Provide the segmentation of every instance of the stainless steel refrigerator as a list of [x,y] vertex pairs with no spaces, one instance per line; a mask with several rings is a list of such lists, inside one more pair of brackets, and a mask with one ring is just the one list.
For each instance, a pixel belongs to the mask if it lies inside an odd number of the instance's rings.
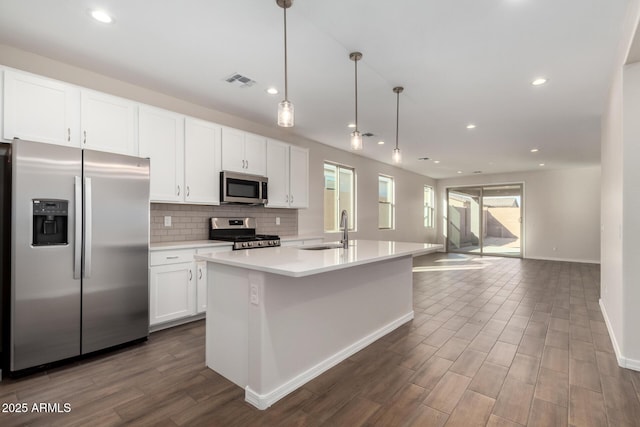
[[17,140],[11,146],[11,287],[10,291],[9,370],[13,372],[36,367],[130,342],[145,339],[148,335],[149,163],[148,159],[46,144]]

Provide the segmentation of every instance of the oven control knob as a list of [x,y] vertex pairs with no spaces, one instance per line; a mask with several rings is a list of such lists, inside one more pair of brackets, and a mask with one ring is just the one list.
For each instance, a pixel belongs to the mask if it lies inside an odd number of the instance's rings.
[[251,247],[253,246],[253,242],[248,242],[248,246]]
[[270,241],[271,246],[272,245],[275,245],[277,243],[274,241]]
[[257,242],[258,247],[259,246],[263,246],[263,242]]
[[246,247],[247,245],[246,241],[245,243],[244,241],[242,244],[242,247]]

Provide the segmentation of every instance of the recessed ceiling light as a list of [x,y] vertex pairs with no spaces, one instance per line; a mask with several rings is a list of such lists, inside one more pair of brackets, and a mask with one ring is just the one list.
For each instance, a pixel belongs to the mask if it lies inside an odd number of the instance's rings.
[[434,164],[435,163],[437,164],[441,162],[438,160],[434,160]]
[[270,87],[266,89],[266,92],[271,95],[275,95],[279,93],[278,89],[274,87]]
[[351,123],[347,125],[349,126],[347,127],[351,128],[355,128],[357,126],[353,123]]
[[112,23],[113,19],[108,13],[103,10],[92,10],[91,12],[91,16],[96,20],[103,23]]
[[474,124],[469,124],[465,127],[468,129],[475,129],[476,127],[476,125]]
[[537,78],[531,82],[532,85],[537,86],[545,84],[548,80],[546,78],[540,77],[542,78]]
[[535,153],[539,151],[539,150],[540,149],[534,148],[530,150],[530,152]]
[[378,145],[384,145],[385,143],[385,142],[381,140],[382,141],[378,141]]
[[458,174],[462,174],[462,171],[458,170],[460,171],[457,171]]
[[538,165],[542,167],[546,165],[544,163],[540,163],[540,164]]

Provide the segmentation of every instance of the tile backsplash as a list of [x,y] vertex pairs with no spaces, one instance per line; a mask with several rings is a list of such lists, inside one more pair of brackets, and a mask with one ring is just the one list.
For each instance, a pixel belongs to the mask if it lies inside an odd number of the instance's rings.
[[[231,205],[211,206],[157,203],[151,203],[150,216],[150,243],[178,241],[203,240],[208,239],[208,221],[210,217],[252,217],[256,219],[257,225],[257,234],[276,234],[280,236],[287,236],[298,235],[298,211],[294,209],[288,209],[266,208],[258,206]],[[171,216],[171,226],[164,227],[164,216]],[[280,225],[276,225],[276,217],[280,217]]]

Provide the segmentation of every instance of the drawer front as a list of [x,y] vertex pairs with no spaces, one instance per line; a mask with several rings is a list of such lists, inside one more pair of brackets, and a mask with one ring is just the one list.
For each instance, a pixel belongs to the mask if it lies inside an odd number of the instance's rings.
[[182,249],[184,250],[155,251],[150,253],[150,265],[153,266],[174,264],[178,263],[193,262],[196,251],[193,249]]
[[206,247],[198,248],[197,250],[197,254],[202,254],[220,252],[227,252],[232,251],[232,244],[228,245],[230,246],[222,246]]

